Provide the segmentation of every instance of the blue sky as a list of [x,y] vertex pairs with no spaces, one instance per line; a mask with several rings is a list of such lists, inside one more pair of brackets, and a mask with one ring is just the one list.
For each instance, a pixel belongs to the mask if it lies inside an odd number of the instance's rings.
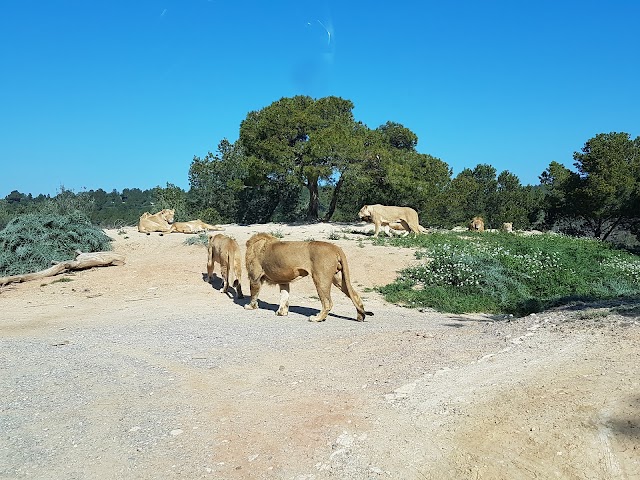
[[456,173],[483,163],[517,174],[523,184],[538,184],[538,177],[553,160],[572,167],[572,155],[597,133],[627,132],[634,138],[640,134],[640,30],[637,26],[640,4],[637,0],[581,1],[437,0],[384,2],[336,1],[147,0],[95,2],[83,0],[10,0],[3,2],[0,27],[0,199],[12,192],[55,194],[63,186],[76,192],[93,189],[150,188],[170,182],[188,190],[188,170],[193,157],[216,151],[220,139],[237,140],[240,123],[250,111],[261,109],[281,98],[302,94],[318,98],[333,94],[354,102],[354,117],[373,129],[388,121],[399,122],[419,135],[418,151],[443,159]]

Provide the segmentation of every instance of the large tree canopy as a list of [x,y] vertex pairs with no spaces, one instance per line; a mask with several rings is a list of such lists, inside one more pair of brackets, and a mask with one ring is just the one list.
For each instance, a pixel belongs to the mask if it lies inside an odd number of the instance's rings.
[[359,137],[352,134],[358,129],[352,114],[353,102],[336,97],[327,97],[315,100],[307,96],[297,96],[290,98],[283,98],[258,111],[250,112],[241,124],[239,140],[249,160],[252,172],[256,172],[265,181],[276,181],[295,182],[306,187],[309,193],[308,220],[317,220],[319,203],[318,185],[320,181],[330,182],[335,175],[344,169],[346,164],[357,155],[358,147],[352,143]]
[[573,153],[577,172],[573,172],[556,162],[552,162],[547,170],[541,175],[540,180],[547,190],[548,209],[554,220],[562,219],[566,221],[579,220],[580,224],[571,228],[587,230],[595,237],[605,239],[620,226],[632,229],[637,226],[640,208],[640,137],[632,140],[629,134],[612,132],[607,134],[599,134],[587,141],[580,152]]

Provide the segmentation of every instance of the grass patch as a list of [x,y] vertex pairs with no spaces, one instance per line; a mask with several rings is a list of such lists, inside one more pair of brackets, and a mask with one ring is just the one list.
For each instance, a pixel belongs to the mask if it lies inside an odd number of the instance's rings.
[[203,245],[208,246],[208,234],[206,233],[199,233],[199,234],[191,236],[188,237],[184,242],[185,245]]
[[463,233],[445,232],[419,236],[389,239],[375,238],[374,244],[412,247],[417,248],[416,257],[425,260],[419,265],[403,270],[395,282],[378,289],[388,301],[414,307],[430,307],[442,312],[457,313],[479,312],[524,315],[577,299],[598,300],[638,296],[640,292],[640,257],[612,248],[609,244],[596,240],[549,234],[526,236],[507,233]]

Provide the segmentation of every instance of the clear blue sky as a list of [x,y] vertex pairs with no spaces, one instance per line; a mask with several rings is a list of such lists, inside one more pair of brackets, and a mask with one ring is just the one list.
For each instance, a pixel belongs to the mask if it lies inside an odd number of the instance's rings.
[[92,189],[150,188],[170,182],[188,190],[188,170],[193,157],[215,152],[220,139],[237,140],[240,123],[250,111],[258,110],[283,97],[305,94],[317,98],[334,95],[353,101],[355,118],[374,129],[387,121],[399,122],[419,135],[418,151],[443,159],[456,173],[484,162],[517,175],[523,184],[534,184],[552,160],[572,167],[572,156],[591,136],[614,131],[640,136],[640,0],[537,0],[365,1],[115,0],[100,2],[82,0],[4,0],[0,17],[0,199],[12,192],[56,194],[61,185],[77,192]]

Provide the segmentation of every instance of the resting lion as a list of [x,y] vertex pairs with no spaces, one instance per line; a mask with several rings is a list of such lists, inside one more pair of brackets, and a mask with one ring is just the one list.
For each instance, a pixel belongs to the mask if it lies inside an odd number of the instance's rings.
[[408,207],[388,206],[377,204],[372,205],[364,205],[360,210],[358,214],[359,218],[369,222],[374,223],[375,228],[373,237],[377,237],[381,226],[387,226],[395,230],[405,230],[407,233],[412,232],[416,234],[427,232],[419,223],[417,212],[412,208]]
[[145,233],[148,235],[152,232],[157,232],[168,233],[171,229],[171,223],[173,223],[175,211],[172,209],[164,209],[153,215],[148,212],[143,213],[139,220],[138,227],[138,231],[141,233]]
[[211,281],[213,274],[215,263],[219,263],[223,282],[222,292],[227,293],[230,284],[234,287],[238,298],[244,298],[240,284],[242,272],[240,248],[236,240],[222,234],[209,235],[208,242],[207,281]]
[[366,315],[373,315],[369,312],[365,312],[361,298],[351,285],[346,257],[342,249],[332,243],[319,241],[281,241],[268,233],[259,233],[252,236],[246,243],[247,247],[245,261],[250,283],[251,300],[245,309],[256,309],[261,283],[278,284],[280,289],[280,303],[276,315],[288,315],[290,282],[299,277],[312,276],[322,307],[318,315],[310,317],[310,321],[319,322],[324,321],[333,305],[330,294],[332,284],[340,288],[352,301],[356,308],[358,321],[364,321]]
[[483,221],[482,217],[474,217],[471,221],[469,225],[469,230],[472,231],[476,231],[483,232],[485,229],[484,221]]
[[199,219],[185,222],[176,222],[172,224],[170,229],[170,233],[183,233],[187,234],[205,232],[209,230],[214,230],[219,231],[225,228],[217,226],[208,224]]

